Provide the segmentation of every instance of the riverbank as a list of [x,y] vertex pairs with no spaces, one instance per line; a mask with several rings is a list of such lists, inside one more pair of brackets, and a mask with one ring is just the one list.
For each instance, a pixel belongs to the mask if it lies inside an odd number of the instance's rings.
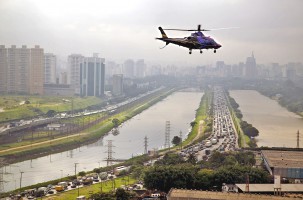
[[87,129],[81,133],[75,133],[68,136],[62,139],[58,138],[55,140],[50,140],[41,144],[29,145],[28,144],[26,148],[16,149],[14,151],[4,152],[0,154],[0,156],[4,157],[6,163],[13,163],[25,160],[44,156],[50,154],[56,153],[77,148],[87,144],[93,143],[108,133],[114,126],[111,120],[115,118],[119,119],[119,122],[122,123],[127,120],[138,114],[149,107],[173,93],[177,89],[165,89],[160,91],[153,94],[144,100],[135,103],[121,110],[121,112],[110,116],[106,119],[96,124],[94,124]]

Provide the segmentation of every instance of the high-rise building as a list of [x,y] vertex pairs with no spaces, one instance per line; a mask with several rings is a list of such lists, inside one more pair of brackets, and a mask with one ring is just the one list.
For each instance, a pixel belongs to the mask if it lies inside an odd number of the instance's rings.
[[14,93],[23,94],[43,94],[44,72],[44,53],[43,49],[36,45],[35,48],[28,49],[25,44],[21,48],[17,48],[16,45],[12,45],[11,47],[6,49],[4,45],[1,45],[0,50],[0,66],[1,64],[0,75],[1,81],[0,92]]
[[126,78],[133,78],[134,76],[135,64],[133,60],[129,59],[124,62],[123,73]]
[[61,79],[60,83],[63,84],[67,85],[67,72],[61,72]]
[[47,84],[55,84],[56,82],[56,70],[57,60],[55,55],[51,53],[45,53],[44,58],[45,56],[45,62],[44,60],[45,65],[44,72],[44,83]]
[[257,78],[257,70],[256,61],[254,57],[254,55],[252,52],[252,56],[247,58],[245,66],[245,74],[246,78],[250,79],[254,79]]
[[105,63],[104,65],[105,59],[103,58],[99,58],[95,53],[93,57],[85,57],[81,63],[80,64],[80,95],[83,96],[102,96],[104,95],[105,85]]
[[144,59],[140,59],[136,61],[136,76],[137,78],[141,78],[145,77],[145,74],[146,66],[144,62]]
[[0,93],[6,93],[7,91],[7,60],[7,49],[4,45],[0,45]]
[[29,89],[30,69],[31,60],[30,53],[31,55],[30,49],[28,49],[24,44],[21,48],[17,48],[16,45],[12,45],[11,48],[8,48],[7,61],[7,92],[10,93],[30,93]]
[[73,54],[69,56],[68,57],[68,63],[69,75],[69,79],[68,83],[70,83],[71,87],[74,88],[75,92],[75,94],[80,94],[80,65],[82,62],[84,57],[82,55],[78,54]]
[[44,50],[37,45],[35,45],[35,47],[30,49],[31,53],[31,60],[30,73],[29,88],[30,94],[43,94],[44,74]]
[[116,96],[122,95],[123,93],[123,74],[114,74],[113,77],[113,87],[112,94]]

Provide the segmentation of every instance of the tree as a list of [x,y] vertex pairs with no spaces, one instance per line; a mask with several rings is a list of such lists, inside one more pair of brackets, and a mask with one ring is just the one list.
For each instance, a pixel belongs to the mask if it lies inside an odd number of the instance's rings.
[[190,153],[192,154],[189,154],[189,156],[187,160],[187,162],[193,164],[191,165],[195,165],[197,162],[197,158],[195,154],[194,153]]
[[48,110],[47,114],[46,112],[47,117],[54,117],[56,113],[56,111],[52,110]]
[[86,172],[82,171],[77,174],[80,176],[85,176],[86,174]]
[[190,124],[192,128],[198,123],[194,121],[190,123]]
[[131,196],[130,193],[129,193],[122,188],[117,188],[115,196],[116,196],[116,200],[126,200],[130,199]]
[[184,163],[184,160],[182,156],[178,154],[174,153],[166,153],[163,158],[163,159],[158,160],[155,164],[158,165],[174,165],[182,163]]
[[174,137],[172,141],[173,144],[176,145],[180,144],[181,142],[181,138],[177,136],[174,136]]
[[112,120],[112,122],[114,125],[114,127],[118,127],[120,123],[119,119],[115,118]]
[[196,166],[182,164],[182,165],[159,166],[155,166],[148,169],[145,173],[144,179],[145,187],[149,189],[156,189],[161,191],[168,192],[172,187],[177,188],[182,188],[193,189],[196,178],[196,175],[199,170],[200,169]]
[[94,171],[92,172],[98,173],[98,175],[101,171],[100,168],[96,168],[92,170]]

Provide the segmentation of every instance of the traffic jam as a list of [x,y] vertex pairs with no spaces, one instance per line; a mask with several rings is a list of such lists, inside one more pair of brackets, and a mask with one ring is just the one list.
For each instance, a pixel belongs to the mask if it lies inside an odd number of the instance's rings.
[[180,155],[187,157],[191,154],[195,154],[198,161],[203,160],[207,160],[210,156],[211,152],[216,151],[223,152],[234,151],[238,149],[238,138],[236,133],[228,106],[226,96],[222,88],[218,86],[214,86],[213,113],[213,125],[211,134],[204,140],[198,143],[186,148],[181,151]]

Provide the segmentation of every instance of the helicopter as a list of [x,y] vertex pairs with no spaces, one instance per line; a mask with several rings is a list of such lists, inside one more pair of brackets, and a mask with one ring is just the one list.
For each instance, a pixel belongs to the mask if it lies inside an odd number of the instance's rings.
[[[223,46],[219,44],[215,41],[215,40],[208,36],[206,36],[201,32],[204,31],[219,30],[217,29],[201,29],[201,25],[198,25],[197,29],[164,29],[161,27],[158,28],[163,36],[161,38],[157,38],[155,39],[160,40],[166,43],[166,45],[165,46],[160,49],[162,49],[167,46],[167,45],[171,43],[177,45],[185,47],[189,49],[189,54],[192,54],[192,50],[195,49],[199,49],[201,54],[203,53],[202,49],[214,49],[214,53],[216,53],[217,49],[221,48]],[[193,33],[191,33],[191,35],[187,37],[181,38],[169,38],[164,31],[164,30],[185,31],[196,31]],[[228,29],[226,28],[220,28],[223,29]]]

